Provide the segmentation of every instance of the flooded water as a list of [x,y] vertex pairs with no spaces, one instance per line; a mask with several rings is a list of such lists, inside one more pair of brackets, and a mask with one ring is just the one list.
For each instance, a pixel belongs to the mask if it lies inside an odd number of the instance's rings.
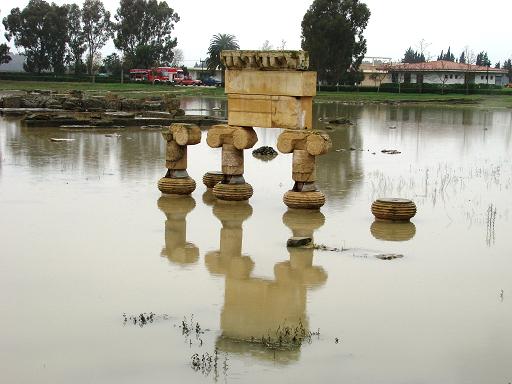
[[[189,173],[199,185],[190,198],[162,197],[155,184],[164,174],[164,142],[158,130],[122,129],[117,136],[107,131],[65,131],[54,128],[25,128],[16,120],[0,119],[0,369],[3,382],[34,383],[294,382],[407,383],[508,383],[512,381],[512,157],[512,111],[438,107],[348,106],[335,103],[315,104],[315,118],[319,128],[333,117],[348,117],[354,124],[330,129],[334,149],[317,162],[318,187],[326,194],[327,202],[320,212],[302,213],[286,209],[281,198],[291,186],[291,155],[280,154],[268,163],[245,154],[245,177],[255,190],[248,204],[225,204],[216,201],[200,182],[205,171],[220,170],[220,149],[210,149],[205,142],[189,148]],[[377,197],[400,197],[414,200],[419,211],[409,224],[375,222],[369,208]],[[225,101],[218,99],[184,99],[182,105],[191,113],[225,115]],[[335,251],[285,248],[287,239],[293,235],[314,235],[314,242]],[[258,145],[275,145],[279,130],[258,129]],[[401,258],[383,261],[374,256],[383,253],[401,254]],[[51,142],[48,138],[69,138],[75,141]],[[391,155],[380,152],[392,148],[402,153]]]

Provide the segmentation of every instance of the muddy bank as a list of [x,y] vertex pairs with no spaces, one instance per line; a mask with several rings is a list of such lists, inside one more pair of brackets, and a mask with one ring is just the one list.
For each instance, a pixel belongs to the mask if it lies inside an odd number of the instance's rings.
[[174,95],[169,95],[149,96],[142,98],[128,98],[109,92],[104,95],[87,95],[79,90],[71,90],[66,93],[57,93],[53,91],[45,90],[39,90],[30,92],[18,91],[6,92],[0,93],[0,108],[3,113],[8,112],[13,109],[25,109],[32,110],[39,109],[60,110],[80,112],[123,111],[158,111],[167,112],[175,116],[180,116],[184,115],[184,111],[180,107],[180,100]]

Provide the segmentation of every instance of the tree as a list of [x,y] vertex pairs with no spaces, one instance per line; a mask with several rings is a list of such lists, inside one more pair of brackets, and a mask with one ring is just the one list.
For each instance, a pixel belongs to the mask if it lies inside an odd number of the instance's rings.
[[418,63],[425,62],[425,58],[424,54],[413,50],[411,46],[405,51],[404,56],[403,60],[402,58],[402,63]]
[[455,57],[451,52],[451,47],[449,47],[445,55],[443,49],[437,59],[438,60],[445,61],[449,61],[453,62],[455,61]]
[[96,54],[105,44],[111,36],[112,32],[112,25],[110,19],[110,13],[105,9],[101,0],[85,0],[82,9],[83,32],[88,53],[87,61],[89,74],[92,76],[92,82],[96,81],[93,68],[95,64]]
[[9,42],[14,37],[15,46],[24,48],[24,54],[26,58],[25,71],[41,73],[41,71],[53,68],[54,71],[59,72],[64,70],[64,60],[67,37],[67,7],[54,4],[49,4],[43,0],[30,0],[27,6],[22,10],[18,8],[13,8],[8,16],[3,19],[3,24],[6,31],[5,36]]
[[220,59],[220,55],[223,50],[237,50],[240,48],[237,39],[234,35],[228,34],[224,34],[220,33],[215,35],[214,35],[210,41],[210,44],[208,50],[208,57],[206,61],[207,68],[212,71],[213,71],[219,68],[222,70],[221,78],[222,76],[222,83],[224,83],[224,72],[225,68]]
[[501,63],[499,60],[495,65],[494,67],[497,69],[500,69],[501,67]]
[[464,50],[461,54],[459,59],[459,63],[465,64],[466,62],[466,58]]
[[12,59],[9,53],[9,47],[7,44],[3,43],[4,44],[0,44],[0,65],[6,63],[10,62]]
[[52,3],[50,7],[50,11],[46,16],[46,20],[48,23],[48,38],[46,47],[51,67],[54,73],[64,73],[65,69],[66,44],[68,40],[68,6],[57,6],[56,4]]
[[509,60],[505,60],[502,67],[504,68],[502,69],[507,69],[508,71],[507,75],[509,79],[509,83],[510,81],[512,84],[512,59],[507,59]]
[[348,76],[347,70],[357,71],[366,52],[366,40],[363,35],[370,16],[370,11],[366,5],[358,0],[314,0],[304,16],[301,24],[302,28],[301,45],[303,49],[309,51],[310,57],[310,67],[318,72],[318,80],[333,84],[343,82]]
[[77,74],[81,73],[83,65],[82,57],[86,49],[85,42],[85,37],[82,22],[82,12],[79,6],[75,4],[68,5],[68,60],[73,63],[74,73]]
[[480,66],[484,66],[488,67],[491,66],[491,61],[489,60],[487,52],[482,51],[482,52],[479,53],[476,58],[476,65]]
[[131,66],[148,68],[160,64],[171,64],[174,56],[174,50],[177,45],[177,39],[171,35],[175,25],[180,20],[178,15],[165,1],[159,2],[155,0],[122,0],[115,16],[116,21],[115,26],[116,35],[114,41],[116,48],[124,52],[125,60],[129,62]]
[[114,76],[117,76],[121,74],[122,70],[122,63],[120,57],[117,53],[112,53],[104,58],[103,61],[103,66],[106,72]]
[[10,62],[12,59],[9,53],[9,46],[6,45],[8,44],[3,43],[5,44],[0,44],[0,64],[2,64]]

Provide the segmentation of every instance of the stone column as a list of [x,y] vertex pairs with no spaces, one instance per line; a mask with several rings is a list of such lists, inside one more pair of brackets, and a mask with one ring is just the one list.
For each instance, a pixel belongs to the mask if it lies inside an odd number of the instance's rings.
[[292,178],[294,181],[294,187],[284,195],[283,200],[286,205],[291,208],[318,209],[325,204],[325,197],[323,193],[318,190],[315,183],[316,179],[315,164],[316,156],[324,154],[328,152],[332,144],[330,139],[327,134],[309,130],[285,130],[278,138],[277,146],[280,152],[285,153],[293,153],[292,168]]
[[167,172],[165,176],[159,180],[158,187],[161,192],[167,194],[187,195],[191,193],[195,190],[196,184],[194,180],[190,178],[187,172],[187,146],[198,144],[201,139],[201,130],[196,124],[172,123],[168,130],[161,132],[167,143],[166,154],[166,164]]
[[[207,141],[208,145],[213,148],[222,148],[222,180],[213,186],[213,193],[215,197],[221,200],[234,201],[240,201],[249,199],[253,193],[252,186],[245,182],[243,175],[244,171],[244,159],[243,150],[252,148],[257,141],[257,137],[255,131],[250,127],[243,127],[224,125],[214,125],[208,130]],[[202,179],[204,180],[208,174]]]

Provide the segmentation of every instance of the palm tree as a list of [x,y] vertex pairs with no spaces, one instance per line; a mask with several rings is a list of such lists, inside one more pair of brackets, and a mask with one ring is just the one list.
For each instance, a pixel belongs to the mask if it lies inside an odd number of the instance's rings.
[[214,35],[210,41],[208,52],[208,57],[206,60],[206,64],[208,69],[213,71],[219,68],[222,70],[222,82],[224,85],[224,73],[225,67],[221,62],[220,57],[221,51],[226,50],[235,50],[240,49],[237,39],[234,35],[228,34],[224,34],[220,33],[215,35]]

